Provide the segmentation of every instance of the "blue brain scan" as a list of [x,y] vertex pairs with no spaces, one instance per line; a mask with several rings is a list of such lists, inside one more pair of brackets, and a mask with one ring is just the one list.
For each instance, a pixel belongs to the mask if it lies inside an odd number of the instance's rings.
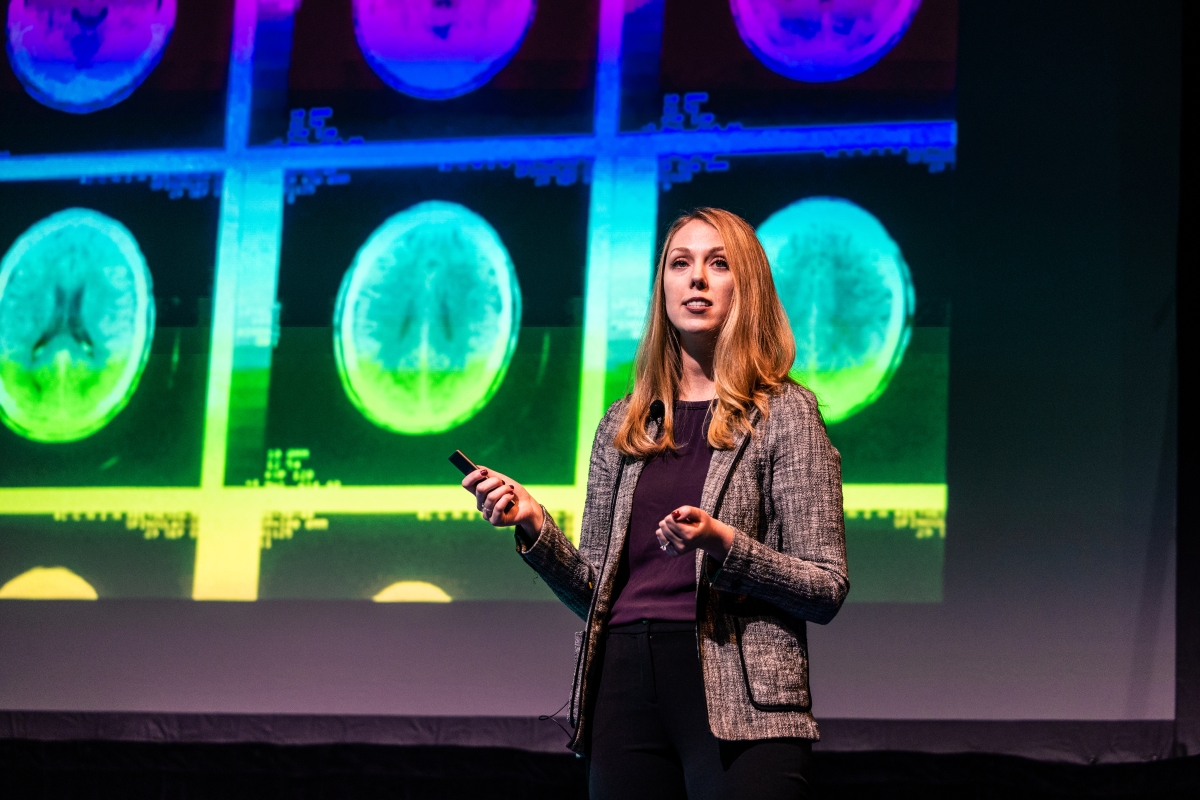
[[421,99],[442,100],[466,94],[483,85],[507,64],[520,47],[536,13],[536,0],[353,0],[354,26],[360,48],[371,67],[387,84],[398,91]]
[[8,4],[6,51],[13,70],[29,94],[41,104],[67,113],[85,114],[113,106],[128,97],[159,63],[176,23],[176,0],[11,0]]
[[744,42],[761,62],[770,69],[791,79],[808,82],[829,82],[842,80],[867,70],[887,54],[905,34],[920,5],[920,0],[729,0],[736,26]]

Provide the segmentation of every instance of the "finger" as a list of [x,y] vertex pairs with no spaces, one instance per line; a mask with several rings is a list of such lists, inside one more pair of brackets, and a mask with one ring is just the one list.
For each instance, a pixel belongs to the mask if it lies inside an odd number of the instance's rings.
[[701,519],[700,514],[704,512],[694,507],[685,505],[678,508],[673,511],[671,516],[675,519],[681,522],[699,522]]
[[493,507],[497,504],[501,497],[513,493],[513,488],[503,483],[498,486],[487,493],[486,498],[486,504]]
[[505,497],[509,495],[504,496],[496,504],[488,516],[490,523],[494,525],[498,525],[504,520],[505,510],[509,504],[504,502]]
[[477,498],[478,504],[482,504],[491,492],[504,485],[502,481],[493,476],[486,479],[477,484],[474,490]]
[[512,492],[512,496],[506,509],[506,513],[509,511],[514,511],[520,506],[520,501],[516,486],[512,484],[509,484],[509,488]]
[[519,507],[519,499],[511,489],[503,491],[483,505],[480,509],[484,517],[490,521],[507,517],[516,512]]
[[661,527],[655,529],[655,535],[660,549],[665,549],[671,545],[670,541],[663,531]]
[[667,529],[678,536],[682,539],[687,539],[697,534],[700,530],[703,523],[698,520],[690,520],[685,518],[679,519],[672,517],[665,518],[664,524]]
[[495,491],[488,506],[492,509],[497,510],[501,513],[506,515],[515,509],[519,506],[519,500],[515,492],[515,488],[510,484]]
[[465,475],[461,483],[462,486],[469,491],[473,491],[476,484],[485,479],[488,475],[488,469],[479,467]]
[[684,546],[682,541],[675,533],[664,527],[660,527],[656,533],[660,534],[661,539],[659,544],[660,548],[670,555],[677,555],[680,549]]
[[486,520],[490,521],[496,508],[496,502],[488,499],[480,504],[479,509],[482,515]]
[[480,467],[480,469],[486,477],[495,479],[502,483],[506,483],[510,481],[506,476],[499,472],[494,470],[491,470],[485,467]]
[[483,490],[486,493],[499,486],[503,486],[505,482],[497,476],[493,475],[490,475],[475,486],[477,491]]
[[656,530],[656,536],[659,541],[659,548],[666,555],[673,557],[677,555],[677,544],[660,528]]

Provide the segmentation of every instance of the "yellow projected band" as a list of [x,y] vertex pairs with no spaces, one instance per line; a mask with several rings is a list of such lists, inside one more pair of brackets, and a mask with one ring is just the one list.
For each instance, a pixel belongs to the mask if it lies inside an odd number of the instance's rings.
[[[131,516],[191,515],[198,542],[193,597],[198,600],[253,600],[257,597],[260,552],[282,517],[310,527],[319,514],[413,514],[423,518],[476,516],[474,496],[456,486],[361,487],[222,487],[190,489],[92,488],[58,489],[0,489],[0,514],[53,515],[67,519],[119,519]],[[845,511],[849,517],[895,516],[898,527],[944,531],[947,490],[946,484],[847,484],[843,486]],[[585,490],[583,486],[529,486],[529,491],[545,505],[573,539],[577,538]]]

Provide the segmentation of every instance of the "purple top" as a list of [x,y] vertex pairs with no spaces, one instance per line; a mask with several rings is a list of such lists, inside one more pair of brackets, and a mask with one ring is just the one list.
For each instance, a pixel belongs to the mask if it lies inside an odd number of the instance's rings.
[[680,402],[674,405],[674,425],[677,450],[652,459],[645,464],[635,488],[626,547],[623,551],[614,589],[616,598],[608,622],[612,626],[647,620],[695,622],[696,618],[696,576],[694,555],[675,556],[661,550],[655,533],[659,522],[681,505],[699,506],[713,451],[707,443],[710,401]]

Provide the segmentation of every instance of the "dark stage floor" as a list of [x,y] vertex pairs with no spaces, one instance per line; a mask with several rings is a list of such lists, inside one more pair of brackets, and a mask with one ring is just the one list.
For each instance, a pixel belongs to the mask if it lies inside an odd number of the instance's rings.
[[[43,742],[12,740],[0,742],[0,798],[104,798],[172,800],[183,798],[448,798],[586,798],[585,761],[573,757],[503,749],[444,747],[397,747],[354,745],[290,747],[269,745],[155,744],[116,742]],[[815,754],[813,797],[823,798],[1200,798],[1200,755],[1148,763],[1087,766],[1041,762],[1014,757],[975,754],[949,755],[891,752],[821,753]]]

